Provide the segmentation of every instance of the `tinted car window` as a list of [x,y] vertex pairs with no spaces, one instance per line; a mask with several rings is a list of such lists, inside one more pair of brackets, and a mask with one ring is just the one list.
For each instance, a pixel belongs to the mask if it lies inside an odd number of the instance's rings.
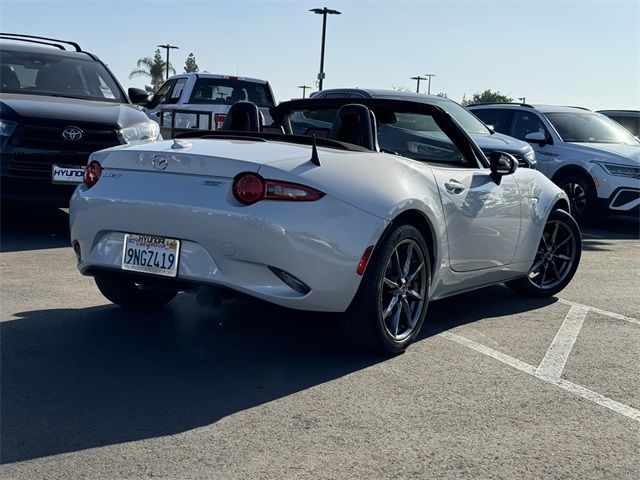
[[510,134],[511,136],[524,141],[527,134],[537,132],[543,133],[547,138],[547,131],[544,125],[537,115],[531,112],[517,111],[513,113],[513,120]]
[[608,116],[628,130],[628,131],[637,136],[640,136],[640,117],[622,116],[606,115]]
[[259,107],[269,107],[274,106],[274,101],[270,92],[266,84],[251,82],[242,80],[210,78],[199,78],[196,82],[189,103],[202,104],[214,104],[229,105],[239,101],[251,101]]
[[486,109],[473,109],[473,114],[480,118],[485,124],[493,126],[494,130],[499,133],[508,134],[510,129],[510,122],[513,111],[506,109]]
[[640,144],[629,132],[613,121],[602,115],[596,114],[589,112],[559,112],[545,114],[564,142],[597,143],[619,143],[631,145],[638,145]]
[[3,48],[0,52],[0,63],[2,70],[2,81],[0,87],[0,92],[77,98],[118,103],[123,103],[127,102],[110,73],[101,63],[89,58],[79,57],[72,57],[36,52],[15,51]]

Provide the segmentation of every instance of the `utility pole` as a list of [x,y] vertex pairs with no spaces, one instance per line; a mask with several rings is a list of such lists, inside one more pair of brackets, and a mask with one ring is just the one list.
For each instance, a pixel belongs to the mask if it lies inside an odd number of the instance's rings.
[[166,78],[165,80],[169,78],[169,53],[170,49],[179,49],[179,47],[171,45],[168,43],[164,45],[157,45],[157,47],[166,49]]
[[296,87],[299,88],[303,90],[303,99],[307,98],[306,97],[305,92],[306,94],[306,89],[311,89],[312,87],[304,85],[301,85]]
[[312,9],[308,11],[315,13],[323,15],[323,22],[322,37],[321,50],[320,71],[318,75],[318,79],[319,91],[321,91],[323,87],[323,81],[325,76],[324,69],[324,56],[325,48],[326,26],[326,22],[327,14],[333,14],[340,15],[342,12],[325,7],[321,9],[319,8]]

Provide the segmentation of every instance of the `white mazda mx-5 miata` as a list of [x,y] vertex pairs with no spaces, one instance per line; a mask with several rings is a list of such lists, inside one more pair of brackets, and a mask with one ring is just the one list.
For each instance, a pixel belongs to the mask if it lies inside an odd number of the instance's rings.
[[[312,99],[286,102],[272,109],[274,124],[263,127],[257,106],[244,102],[233,105],[220,132],[195,132],[188,138],[111,148],[92,154],[86,167],[84,184],[79,185],[70,203],[71,239],[81,274],[94,276],[98,288],[109,300],[124,307],[162,307],[180,291],[208,287],[223,292],[238,292],[293,309],[343,313],[341,321],[348,338],[362,346],[389,354],[403,351],[415,338],[424,322],[428,301],[502,282],[520,293],[537,296],[554,295],[566,286],[578,268],[581,252],[581,234],[569,211],[567,195],[539,172],[518,166],[513,156],[495,151],[487,159],[454,118],[435,105],[418,105],[397,100],[357,99],[357,103]],[[393,147],[412,152],[412,158],[399,157]]]

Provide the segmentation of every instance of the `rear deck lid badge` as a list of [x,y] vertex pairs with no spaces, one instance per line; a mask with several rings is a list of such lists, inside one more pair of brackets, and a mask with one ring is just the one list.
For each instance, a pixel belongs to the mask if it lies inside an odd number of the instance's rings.
[[154,155],[152,160],[152,164],[155,169],[160,170],[165,170],[168,164],[168,159],[166,156],[162,155]]
[[78,127],[70,126],[65,128],[62,132],[62,136],[65,140],[72,141],[78,141],[82,139],[85,133]]

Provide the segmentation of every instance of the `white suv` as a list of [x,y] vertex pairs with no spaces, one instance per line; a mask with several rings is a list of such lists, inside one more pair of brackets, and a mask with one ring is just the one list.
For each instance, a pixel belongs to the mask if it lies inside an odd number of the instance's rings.
[[579,107],[550,106],[519,104],[476,104],[467,108],[497,131],[529,142],[536,152],[538,169],[566,191],[571,201],[572,213],[576,219],[585,220],[596,217],[599,213],[637,214],[640,210],[640,142],[623,128],[603,115]]

